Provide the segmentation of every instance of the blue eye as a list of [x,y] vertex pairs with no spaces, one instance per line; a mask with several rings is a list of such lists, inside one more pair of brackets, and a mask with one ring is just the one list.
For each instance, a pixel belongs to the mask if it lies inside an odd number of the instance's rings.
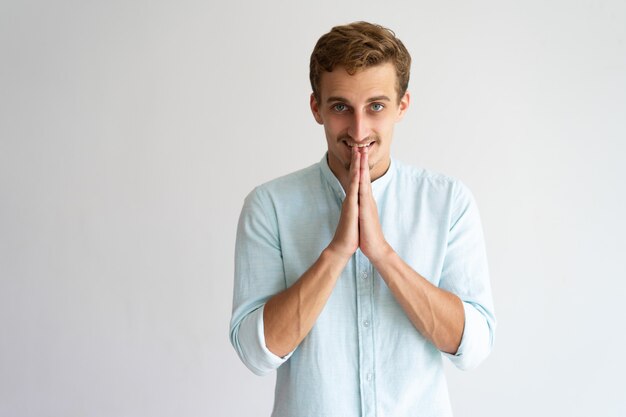
[[339,103],[338,103],[333,106],[333,110],[339,112],[343,112],[347,110],[348,108],[345,104]]
[[384,109],[384,105],[379,103],[373,103],[370,108],[371,108],[371,110],[375,112],[379,112],[383,110]]

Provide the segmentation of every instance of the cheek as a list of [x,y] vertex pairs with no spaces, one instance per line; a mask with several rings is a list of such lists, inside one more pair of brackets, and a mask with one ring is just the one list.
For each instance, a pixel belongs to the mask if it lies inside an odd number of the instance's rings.
[[333,131],[330,125],[329,124],[325,124],[324,127],[325,134],[328,141],[330,142],[332,139],[334,135],[333,136]]
[[342,128],[339,122],[332,120],[327,120],[325,124],[324,125],[324,129],[326,133],[326,135],[332,138],[336,137],[340,132]]
[[390,140],[393,133],[395,124],[393,121],[389,120],[385,120],[378,125],[379,129],[378,131],[383,135],[385,139]]

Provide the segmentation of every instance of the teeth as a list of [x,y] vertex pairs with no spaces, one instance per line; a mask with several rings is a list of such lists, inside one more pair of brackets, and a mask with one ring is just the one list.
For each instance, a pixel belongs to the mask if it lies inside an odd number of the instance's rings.
[[368,147],[375,142],[370,142],[372,143],[364,144],[356,144],[352,143],[351,145],[349,142],[348,146],[352,147],[356,147],[355,146],[359,148]]

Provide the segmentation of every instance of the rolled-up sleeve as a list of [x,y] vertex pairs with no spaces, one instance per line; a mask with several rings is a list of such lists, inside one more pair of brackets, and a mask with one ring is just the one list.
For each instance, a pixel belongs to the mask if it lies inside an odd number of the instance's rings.
[[291,356],[279,357],[268,350],[265,344],[263,321],[263,308],[268,299],[286,288],[276,217],[269,198],[261,189],[257,188],[247,196],[239,219],[235,249],[235,269],[232,316],[230,326],[230,341],[244,364],[257,375],[264,375],[276,369]]
[[470,191],[462,183],[457,182],[453,190],[453,208],[451,212],[447,249],[440,282],[440,287],[457,295],[463,302],[465,318],[464,327],[461,343],[455,355],[444,353],[458,368],[466,370],[476,368],[490,353],[494,345],[496,323],[484,240],[478,208]]

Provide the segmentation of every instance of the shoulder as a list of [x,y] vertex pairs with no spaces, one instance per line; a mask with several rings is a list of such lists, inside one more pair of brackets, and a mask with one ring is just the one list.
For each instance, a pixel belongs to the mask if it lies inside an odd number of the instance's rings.
[[291,173],[284,175],[261,184],[254,188],[246,197],[246,201],[260,201],[264,204],[274,204],[286,199],[293,201],[304,196],[309,195],[321,187],[321,175],[319,163],[315,164]]
[[316,163],[307,167],[271,180],[260,185],[255,188],[272,193],[280,192],[285,189],[299,188],[305,186],[309,186],[316,183],[319,183],[320,177],[320,170],[319,163]]
[[432,211],[440,214],[447,213],[453,223],[467,212],[477,212],[476,201],[469,187],[458,178],[435,171],[413,166],[399,161],[394,161],[396,164],[397,188],[405,202],[409,194],[414,196],[415,201],[419,202],[419,207],[423,210],[427,207]]
[[396,188],[403,198],[410,195],[414,195],[417,200],[423,203],[428,203],[440,209],[446,208],[452,212],[459,212],[464,211],[467,207],[475,204],[474,196],[466,184],[459,179],[443,173],[407,164],[400,161],[394,160],[396,180]]
[[433,191],[447,192],[455,192],[468,190],[466,185],[458,179],[449,175],[439,172],[411,165],[394,159],[397,181],[400,185],[409,186],[413,186],[427,188]]

